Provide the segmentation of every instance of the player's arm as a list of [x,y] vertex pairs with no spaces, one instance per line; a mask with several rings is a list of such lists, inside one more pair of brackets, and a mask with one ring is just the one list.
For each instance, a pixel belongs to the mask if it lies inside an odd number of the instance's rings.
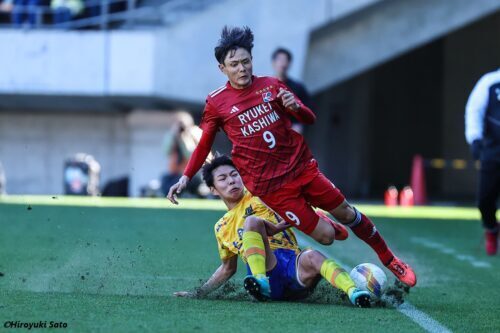
[[223,260],[222,259],[222,263],[219,267],[205,283],[201,287],[197,288],[194,292],[186,291],[175,292],[173,296],[184,297],[202,297],[213,291],[217,289],[226,282],[236,273],[237,269],[237,263],[238,257],[235,255],[227,259]]
[[312,124],[315,122],[316,118],[315,114],[306,106],[300,100],[295,94],[288,90],[286,86],[280,83],[277,98],[281,100],[281,103],[290,114],[300,122],[306,124]]
[[181,193],[186,187],[189,181],[202,166],[210,152],[219,126],[218,120],[215,115],[215,111],[211,105],[207,102],[204,113],[201,126],[203,130],[202,135],[199,142],[190,158],[183,175],[180,178],[177,183],[171,186],[167,195],[167,197],[172,203],[177,204],[176,195]]

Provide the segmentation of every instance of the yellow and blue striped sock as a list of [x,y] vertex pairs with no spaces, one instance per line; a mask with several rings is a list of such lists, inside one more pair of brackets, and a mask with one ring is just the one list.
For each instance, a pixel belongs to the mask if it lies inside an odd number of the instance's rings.
[[242,242],[243,240],[243,248],[245,253],[245,257],[253,275],[266,275],[266,260],[265,262],[266,254],[265,249],[264,242],[260,233],[252,231],[247,231],[243,233]]
[[346,271],[341,267],[332,259],[326,259],[321,266],[320,273],[324,279],[325,279],[333,286],[343,291],[349,295],[354,290],[355,286],[354,282]]

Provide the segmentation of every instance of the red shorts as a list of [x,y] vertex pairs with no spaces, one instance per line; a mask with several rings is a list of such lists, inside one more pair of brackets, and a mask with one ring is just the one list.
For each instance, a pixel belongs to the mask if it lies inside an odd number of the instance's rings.
[[318,207],[329,212],[344,202],[345,198],[338,188],[322,174],[318,168],[317,161],[313,159],[308,162],[306,169],[297,177],[276,191],[259,197],[266,205],[272,209],[288,222],[304,233],[309,234],[316,228],[319,218],[312,207]]

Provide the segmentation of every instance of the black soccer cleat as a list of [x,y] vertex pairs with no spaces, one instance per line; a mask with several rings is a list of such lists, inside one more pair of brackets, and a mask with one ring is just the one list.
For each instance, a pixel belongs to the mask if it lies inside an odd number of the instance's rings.
[[361,290],[357,288],[352,292],[352,293],[350,297],[349,298],[351,302],[354,306],[363,308],[367,308],[371,307],[371,298],[370,294],[366,291]]
[[244,278],[244,287],[248,294],[249,294],[255,299],[262,302],[270,299],[270,292],[269,283],[266,277],[265,282],[263,279],[259,280],[254,276],[250,275]]
[[363,296],[358,297],[356,300],[356,305],[357,307],[366,308],[370,308],[371,306],[370,300],[370,296],[363,295]]

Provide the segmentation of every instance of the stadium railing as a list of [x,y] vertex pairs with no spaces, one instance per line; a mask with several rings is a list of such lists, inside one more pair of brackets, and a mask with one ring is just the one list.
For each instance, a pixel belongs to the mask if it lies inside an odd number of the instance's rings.
[[[22,6],[16,5],[11,11],[28,15],[34,15],[35,19],[33,24],[16,25],[12,23],[6,23],[0,24],[0,27],[39,29],[77,29],[88,28],[105,30],[110,28],[111,23],[122,23],[132,28],[137,21],[163,25],[171,23],[176,20],[174,16],[168,14],[184,11],[185,12],[193,11],[204,8],[217,0],[200,0],[196,1],[184,0],[169,0],[159,4],[152,3],[139,6],[139,0],[91,0],[85,2],[83,6],[83,12],[88,13],[97,8],[98,15],[92,16],[88,15],[84,16],[80,15],[68,21],[61,23],[53,23],[52,20],[56,11],[49,6],[36,6],[30,5]],[[124,6],[123,9],[113,9],[113,6]],[[11,15],[7,12],[2,12],[3,17]]]

